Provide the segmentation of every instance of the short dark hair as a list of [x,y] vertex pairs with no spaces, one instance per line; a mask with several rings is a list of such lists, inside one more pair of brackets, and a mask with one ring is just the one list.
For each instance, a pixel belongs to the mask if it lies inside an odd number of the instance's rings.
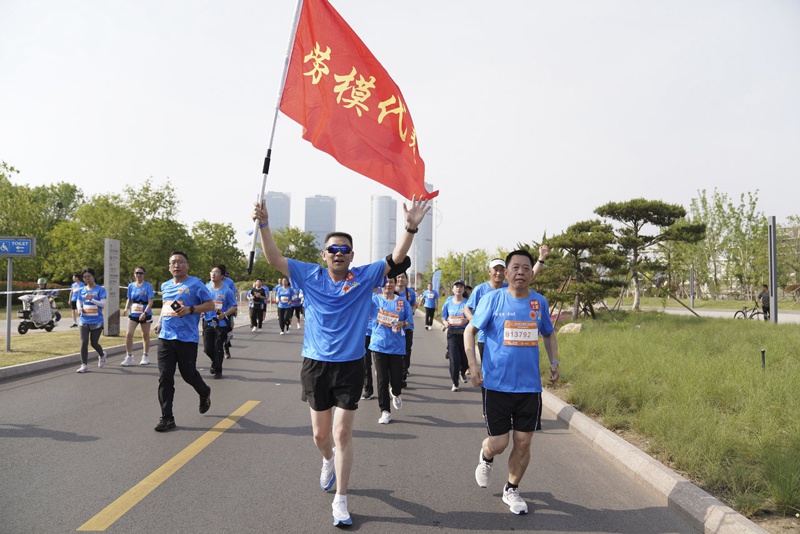
[[505,261],[506,265],[508,266],[512,257],[518,255],[524,256],[529,259],[531,266],[534,266],[535,261],[532,255],[526,250],[522,249],[518,249],[511,252],[506,256]]
[[73,277],[76,277],[81,278],[82,274],[81,272],[74,272],[73,275]]
[[91,268],[87,268],[83,270],[81,274],[81,278],[84,274],[88,273],[92,275],[92,276],[96,278],[95,271]]
[[329,239],[333,237],[341,237],[346,238],[349,242],[352,249],[353,245],[353,237],[348,233],[335,231],[327,234],[324,240],[323,245],[328,242]]
[[226,272],[225,270],[225,266],[221,264],[216,264],[212,266],[212,270],[214,269],[218,269],[223,277],[224,277]]
[[146,273],[146,268],[144,266],[140,265],[136,266],[135,265],[134,272],[137,269],[141,269],[142,271]]
[[183,256],[186,262],[188,263],[189,259],[187,254],[185,252],[177,250],[175,250],[171,252],[169,256],[171,257],[175,255],[179,255]]

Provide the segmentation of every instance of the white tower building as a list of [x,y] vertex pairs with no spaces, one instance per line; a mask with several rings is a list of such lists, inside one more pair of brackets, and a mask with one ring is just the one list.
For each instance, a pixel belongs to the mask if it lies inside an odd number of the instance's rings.
[[397,226],[397,202],[389,196],[380,196],[372,195],[371,200],[370,253],[370,262],[374,262],[385,257],[392,252],[396,244]]

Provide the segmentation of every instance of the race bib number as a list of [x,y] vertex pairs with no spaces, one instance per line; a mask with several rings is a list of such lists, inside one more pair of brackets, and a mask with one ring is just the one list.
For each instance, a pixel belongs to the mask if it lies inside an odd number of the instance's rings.
[[143,313],[144,309],[144,305],[140,303],[133,303],[131,307],[131,313],[134,314],[139,314]]
[[214,304],[215,310],[220,311],[222,310],[223,302],[219,300],[214,300]]
[[382,309],[378,311],[377,319],[377,323],[384,326],[390,327],[399,320],[399,314],[395,313]]
[[465,316],[461,315],[450,315],[447,320],[449,325],[458,327],[466,325],[468,321]]
[[183,307],[183,300],[164,300],[162,304],[161,317],[177,317],[176,311],[172,308],[173,302],[177,302],[180,306],[175,307]]
[[504,324],[504,346],[538,346],[538,327],[536,322],[518,321],[506,320]]
[[98,314],[98,307],[94,305],[86,304],[83,307],[83,315],[86,316],[97,316]]
[[283,297],[280,297],[280,302],[284,303],[288,303],[289,301],[289,297],[285,296],[281,296]]

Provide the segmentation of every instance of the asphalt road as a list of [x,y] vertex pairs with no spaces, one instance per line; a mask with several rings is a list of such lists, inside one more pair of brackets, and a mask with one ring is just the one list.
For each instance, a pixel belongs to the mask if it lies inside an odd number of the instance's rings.
[[[99,370],[93,360],[90,374],[75,374],[75,365],[0,382],[0,533],[60,533],[83,529],[113,533],[321,532],[333,530],[330,506],[333,495],[318,488],[321,456],[313,445],[307,406],[299,400],[301,330],[279,337],[273,321],[259,334],[237,328],[231,360],[226,360],[223,380],[207,380],[212,387],[212,407],[206,415],[198,414],[198,399],[193,390],[176,376],[175,416],[178,429],[160,435],[152,430],[159,417],[156,366],[120,368],[121,356],[110,357],[107,367]],[[404,405],[390,425],[379,425],[377,400],[361,401],[354,434],[356,453],[348,504],[354,520],[352,532],[472,532],[667,533],[696,532],[695,526],[618,468],[547,410],[544,415],[544,430],[534,437],[532,461],[520,489],[532,512],[525,516],[514,516],[500,500],[508,453],[498,458],[491,487],[480,489],[473,479],[480,442],[485,436],[478,389],[467,386],[457,393],[450,392],[443,332],[421,330],[418,321],[408,390],[403,393]],[[208,358],[201,354],[197,359],[206,377]],[[234,421],[229,417],[239,409],[248,412]]]

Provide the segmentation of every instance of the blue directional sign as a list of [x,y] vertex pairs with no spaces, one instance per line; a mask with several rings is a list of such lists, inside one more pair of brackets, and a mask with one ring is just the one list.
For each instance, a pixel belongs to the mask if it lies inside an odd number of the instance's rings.
[[36,257],[36,242],[35,238],[25,237],[0,237],[0,257],[9,257],[13,258],[18,257]]

